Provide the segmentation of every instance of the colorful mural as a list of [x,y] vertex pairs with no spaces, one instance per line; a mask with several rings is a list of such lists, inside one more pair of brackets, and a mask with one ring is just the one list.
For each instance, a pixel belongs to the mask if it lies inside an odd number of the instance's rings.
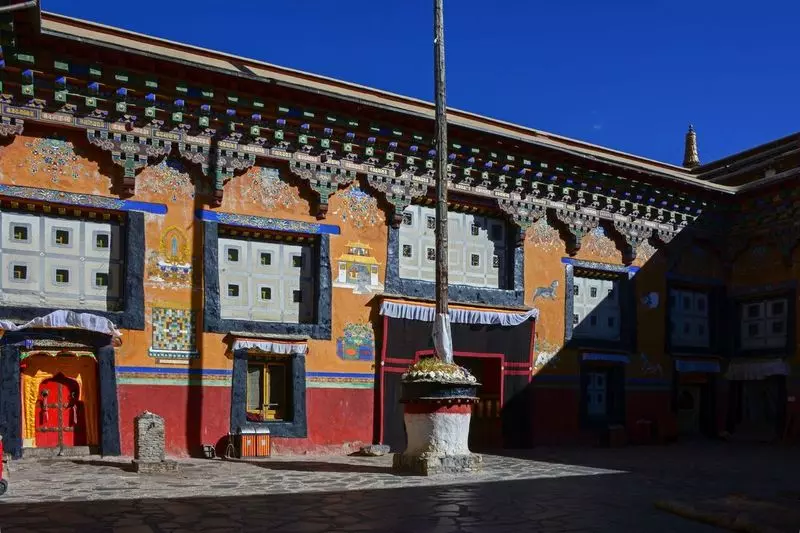
[[156,165],[143,171],[136,181],[136,192],[146,192],[167,195],[171,202],[182,202],[189,198],[195,198],[195,188],[188,171],[180,160],[166,158]]
[[642,265],[651,259],[655,255],[658,250],[649,242],[645,241],[639,246],[637,250],[637,254],[635,263],[638,265]]
[[259,204],[269,211],[278,208],[290,209],[300,204],[296,189],[280,179],[279,170],[275,168],[253,167],[247,171],[241,179],[245,185],[243,190],[246,198],[250,198],[255,203]]
[[383,291],[384,286],[379,280],[380,264],[372,255],[372,246],[359,242],[352,242],[347,244],[347,251],[338,258],[334,267],[336,274],[333,283],[333,287],[350,288],[356,294],[368,294]]
[[614,242],[606,233],[603,227],[599,226],[584,237],[581,250],[598,258],[610,260],[619,257],[620,253],[617,248]]
[[640,353],[641,369],[643,375],[648,376],[655,376],[662,377],[664,373],[662,367],[660,363],[656,361],[650,361],[650,359],[644,352]]
[[25,146],[30,150],[30,156],[19,162],[20,167],[26,166],[31,174],[36,175],[40,173],[50,177],[51,183],[59,183],[65,179],[74,182],[81,180],[91,180],[95,174],[86,169],[81,160],[75,153],[73,143],[59,137],[48,137],[46,138],[38,138],[25,142]]
[[537,335],[535,343],[535,348],[536,358],[534,364],[534,372],[537,373],[545,368],[557,368],[562,347],[541,338]]
[[374,333],[371,325],[366,323],[350,323],[345,326],[343,336],[337,339],[337,355],[341,360],[350,361],[373,361],[375,356],[374,337]]
[[150,356],[157,359],[190,359],[198,356],[196,345],[196,313],[191,310],[153,307],[151,316],[152,332],[152,345],[149,351]]
[[340,216],[343,222],[348,223],[353,227],[357,229],[361,229],[374,226],[380,223],[381,219],[380,211],[376,199],[360,189],[358,186],[352,186],[338,194],[342,204],[332,213]]
[[544,299],[553,300],[557,299],[557,289],[559,285],[559,281],[554,279],[549,286],[545,287],[536,287],[532,301],[534,302],[540,297]]
[[180,228],[173,226],[166,229],[161,237],[159,249],[149,251],[147,261],[147,274],[150,282],[168,288],[192,287],[192,259],[188,247],[187,237]]
[[533,224],[526,232],[526,240],[532,244],[536,249],[551,251],[563,249],[563,242],[557,230],[550,225],[544,217]]

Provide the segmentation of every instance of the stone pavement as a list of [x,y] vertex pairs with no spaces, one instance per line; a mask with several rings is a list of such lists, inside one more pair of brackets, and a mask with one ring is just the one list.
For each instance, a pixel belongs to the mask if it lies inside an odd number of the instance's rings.
[[717,530],[656,509],[653,502],[681,495],[681,499],[719,497],[738,491],[756,495],[783,490],[797,490],[796,472],[800,472],[800,452],[796,449],[705,443],[701,445],[612,449],[534,449],[512,457],[485,456],[485,471],[465,479],[451,476],[424,478],[394,475],[389,468],[392,458],[332,457],[281,457],[263,461],[245,462],[197,460],[181,461],[177,473],[165,475],[139,475],[129,472],[126,461],[101,459],[20,461],[11,464],[9,492],[0,499],[0,532],[116,532],[129,533],[171,531],[323,532],[327,531],[436,532],[604,531],[623,532],[712,532]]

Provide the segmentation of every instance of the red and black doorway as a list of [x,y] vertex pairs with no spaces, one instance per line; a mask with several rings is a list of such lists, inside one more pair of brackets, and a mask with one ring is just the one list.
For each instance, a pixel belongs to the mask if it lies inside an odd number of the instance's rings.
[[[494,449],[530,447],[532,441],[530,403],[528,399],[532,362],[532,342],[534,331],[534,314],[529,311],[518,311],[514,316],[517,320],[498,323],[498,311],[471,310],[470,323],[458,321],[465,316],[450,311],[455,362],[469,369],[482,385],[478,392],[480,401],[473,408],[470,435],[470,447],[475,451],[489,451]],[[393,452],[402,452],[406,443],[402,406],[399,402],[401,394],[401,377],[410,365],[420,358],[432,355],[431,322],[424,319],[429,317],[417,309],[393,310],[396,316],[389,316],[384,305],[382,345],[379,365],[378,410],[376,421],[376,441],[390,446]],[[400,304],[412,308],[425,308],[420,304]]]
[[94,453],[106,455],[120,455],[119,419],[114,347],[111,335],[74,328],[31,328],[5,332],[0,341],[0,428],[6,453],[18,459],[24,455],[37,456]]

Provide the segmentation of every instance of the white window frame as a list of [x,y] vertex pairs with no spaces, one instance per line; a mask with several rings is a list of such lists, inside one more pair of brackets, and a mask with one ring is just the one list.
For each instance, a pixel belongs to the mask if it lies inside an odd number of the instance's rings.
[[669,297],[670,301],[670,337],[672,346],[678,347],[701,348],[709,348],[711,340],[710,335],[710,300],[708,292],[698,290],[682,289],[670,289]]
[[[622,281],[617,278],[608,279],[589,276],[582,276],[574,275],[573,280],[573,287],[569,288],[571,292],[573,316],[567,319],[573,321],[572,336],[575,338],[616,341],[621,339],[622,309],[619,300],[620,289]],[[591,296],[592,288],[597,289],[595,298]],[[611,319],[614,325],[609,326]]]
[[[742,302],[740,306],[740,324],[741,332],[740,336],[741,348],[745,350],[780,348],[785,348],[787,343],[788,315],[788,297],[781,297],[752,301]],[[775,334],[774,329],[776,324],[780,324],[781,332]],[[777,310],[774,304],[781,304],[782,310]],[[753,327],[758,328],[755,333],[750,332]]]

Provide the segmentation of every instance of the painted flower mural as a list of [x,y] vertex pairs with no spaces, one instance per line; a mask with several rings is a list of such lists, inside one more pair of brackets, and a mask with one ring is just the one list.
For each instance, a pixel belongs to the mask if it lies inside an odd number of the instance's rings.
[[188,171],[180,161],[168,158],[163,160],[158,164],[144,171],[136,183],[137,192],[144,191],[159,194],[165,194],[169,196],[171,202],[183,201],[187,198],[194,198],[195,189]]
[[373,361],[375,356],[374,353],[374,333],[370,324],[366,324],[350,323],[345,326],[343,336],[337,339],[337,356],[341,359],[347,361]]
[[251,198],[253,202],[260,204],[267,209],[283,208],[288,209],[295,207],[300,203],[296,190],[288,184],[280,179],[279,170],[275,168],[253,167],[246,172],[242,179],[245,184],[245,196]]
[[58,183],[63,179],[69,179],[73,181],[78,181],[83,178],[91,178],[94,174],[86,169],[80,157],[75,153],[73,143],[59,137],[49,137],[47,138],[38,138],[25,142],[25,146],[30,149],[30,157],[22,162],[21,167],[27,162],[29,171],[33,174],[43,173],[50,176],[52,183]]
[[526,239],[535,247],[542,250],[554,250],[563,245],[558,231],[554,228],[542,217],[530,227],[526,233]]
[[377,200],[356,186],[352,186],[339,194],[341,203],[340,207],[335,210],[334,214],[339,215],[343,221],[358,229],[375,226],[380,222],[380,215]]

